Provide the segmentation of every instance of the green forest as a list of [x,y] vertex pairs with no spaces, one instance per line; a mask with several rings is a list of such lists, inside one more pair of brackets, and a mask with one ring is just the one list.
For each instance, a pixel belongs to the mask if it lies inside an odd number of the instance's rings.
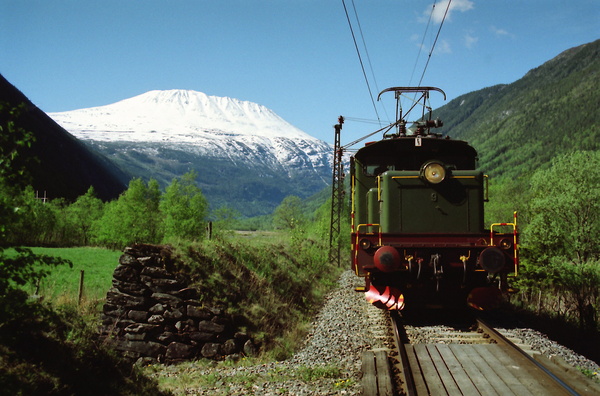
[[[198,240],[203,238],[207,222],[208,204],[201,191],[194,182],[194,173],[190,172],[179,178],[174,179],[164,192],[160,191],[157,181],[151,179],[147,184],[142,179],[132,179],[127,190],[116,200],[104,203],[96,195],[92,186],[85,195],[70,203],[60,198],[46,201],[37,197],[32,188],[28,186],[13,198],[13,204],[19,208],[20,215],[18,220],[7,226],[8,235],[6,242],[11,245],[32,246],[99,246],[115,249],[121,249],[136,242],[159,243],[178,238]],[[215,212],[219,214],[227,212],[223,210]]]

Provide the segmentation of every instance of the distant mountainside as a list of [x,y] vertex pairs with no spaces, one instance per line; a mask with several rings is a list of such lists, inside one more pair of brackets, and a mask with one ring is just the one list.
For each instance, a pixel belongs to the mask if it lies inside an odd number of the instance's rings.
[[330,182],[333,150],[331,145],[310,136],[288,123],[272,111],[255,103],[224,97],[208,96],[200,92],[181,90],[153,91],[106,106],[48,114],[68,131],[108,157],[131,174],[145,179],[154,178],[164,188],[173,179],[193,169],[199,174],[197,181],[214,209],[224,205],[234,208],[247,217],[271,213],[288,194],[305,198],[321,190]]
[[94,151],[68,133],[42,111],[35,106],[27,97],[0,75],[0,101],[8,102],[13,108],[24,102],[28,110],[20,116],[17,121],[19,126],[34,134],[36,140],[29,150],[23,149],[19,155],[39,158],[39,164],[32,163],[29,169],[32,179],[33,188],[43,195],[45,191],[49,199],[62,197],[72,201],[86,193],[90,186],[94,186],[98,197],[106,201],[116,198],[126,189],[130,176],[122,171],[105,157]]
[[439,117],[444,123],[444,127],[435,131],[470,142],[479,152],[479,166],[491,176],[514,178],[548,165],[556,155],[576,150],[600,150],[600,39],[565,51],[553,59],[530,71],[521,79],[511,84],[494,86],[460,96],[442,107],[433,111],[433,117]]

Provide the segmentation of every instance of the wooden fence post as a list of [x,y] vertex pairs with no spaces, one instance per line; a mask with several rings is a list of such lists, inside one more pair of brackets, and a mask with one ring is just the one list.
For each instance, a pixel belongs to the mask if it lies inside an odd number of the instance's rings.
[[79,285],[78,298],[78,304],[80,304],[82,299],[83,292],[84,276],[84,270],[81,270],[80,275]]
[[207,226],[207,239],[210,240],[212,239],[212,221],[209,221],[208,225]]

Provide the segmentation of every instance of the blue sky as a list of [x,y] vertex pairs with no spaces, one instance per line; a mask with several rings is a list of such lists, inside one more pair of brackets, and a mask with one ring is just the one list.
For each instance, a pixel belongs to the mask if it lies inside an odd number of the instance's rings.
[[[287,121],[311,135],[333,143],[333,126],[340,114],[350,118],[377,119],[355,48],[342,0],[102,0],[0,0],[0,73],[45,112],[54,112],[106,105],[153,90],[185,89],[256,102],[273,110]],[[497,84],[514,82],[531,70],[565,50],[600,38],[600,0],[453,0],[422,82],[443,89],[450,100],[465,93]],[[345,0],[373,94],[388,87],[418,84],[448,2],[437,1],[432,16],[433,0]],[[342,145],[379,128],[375,125],[348,120],[342,132]],[[395,106],[392,94],[376,105],[382,123],[394,116]],[[434,92],[431,103],[434,108],[445,104]],[[354,9],[358,15],[370,62],[364,48]]]

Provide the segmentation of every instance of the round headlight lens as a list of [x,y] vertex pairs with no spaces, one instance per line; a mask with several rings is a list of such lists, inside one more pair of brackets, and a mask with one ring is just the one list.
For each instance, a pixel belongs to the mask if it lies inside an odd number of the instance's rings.
[[423,172],[425,179],[430,183],[434,184],[438,184],[444,180],[446,175],[446,171],[443,165],[439,163],[430,163],[425,165]]

